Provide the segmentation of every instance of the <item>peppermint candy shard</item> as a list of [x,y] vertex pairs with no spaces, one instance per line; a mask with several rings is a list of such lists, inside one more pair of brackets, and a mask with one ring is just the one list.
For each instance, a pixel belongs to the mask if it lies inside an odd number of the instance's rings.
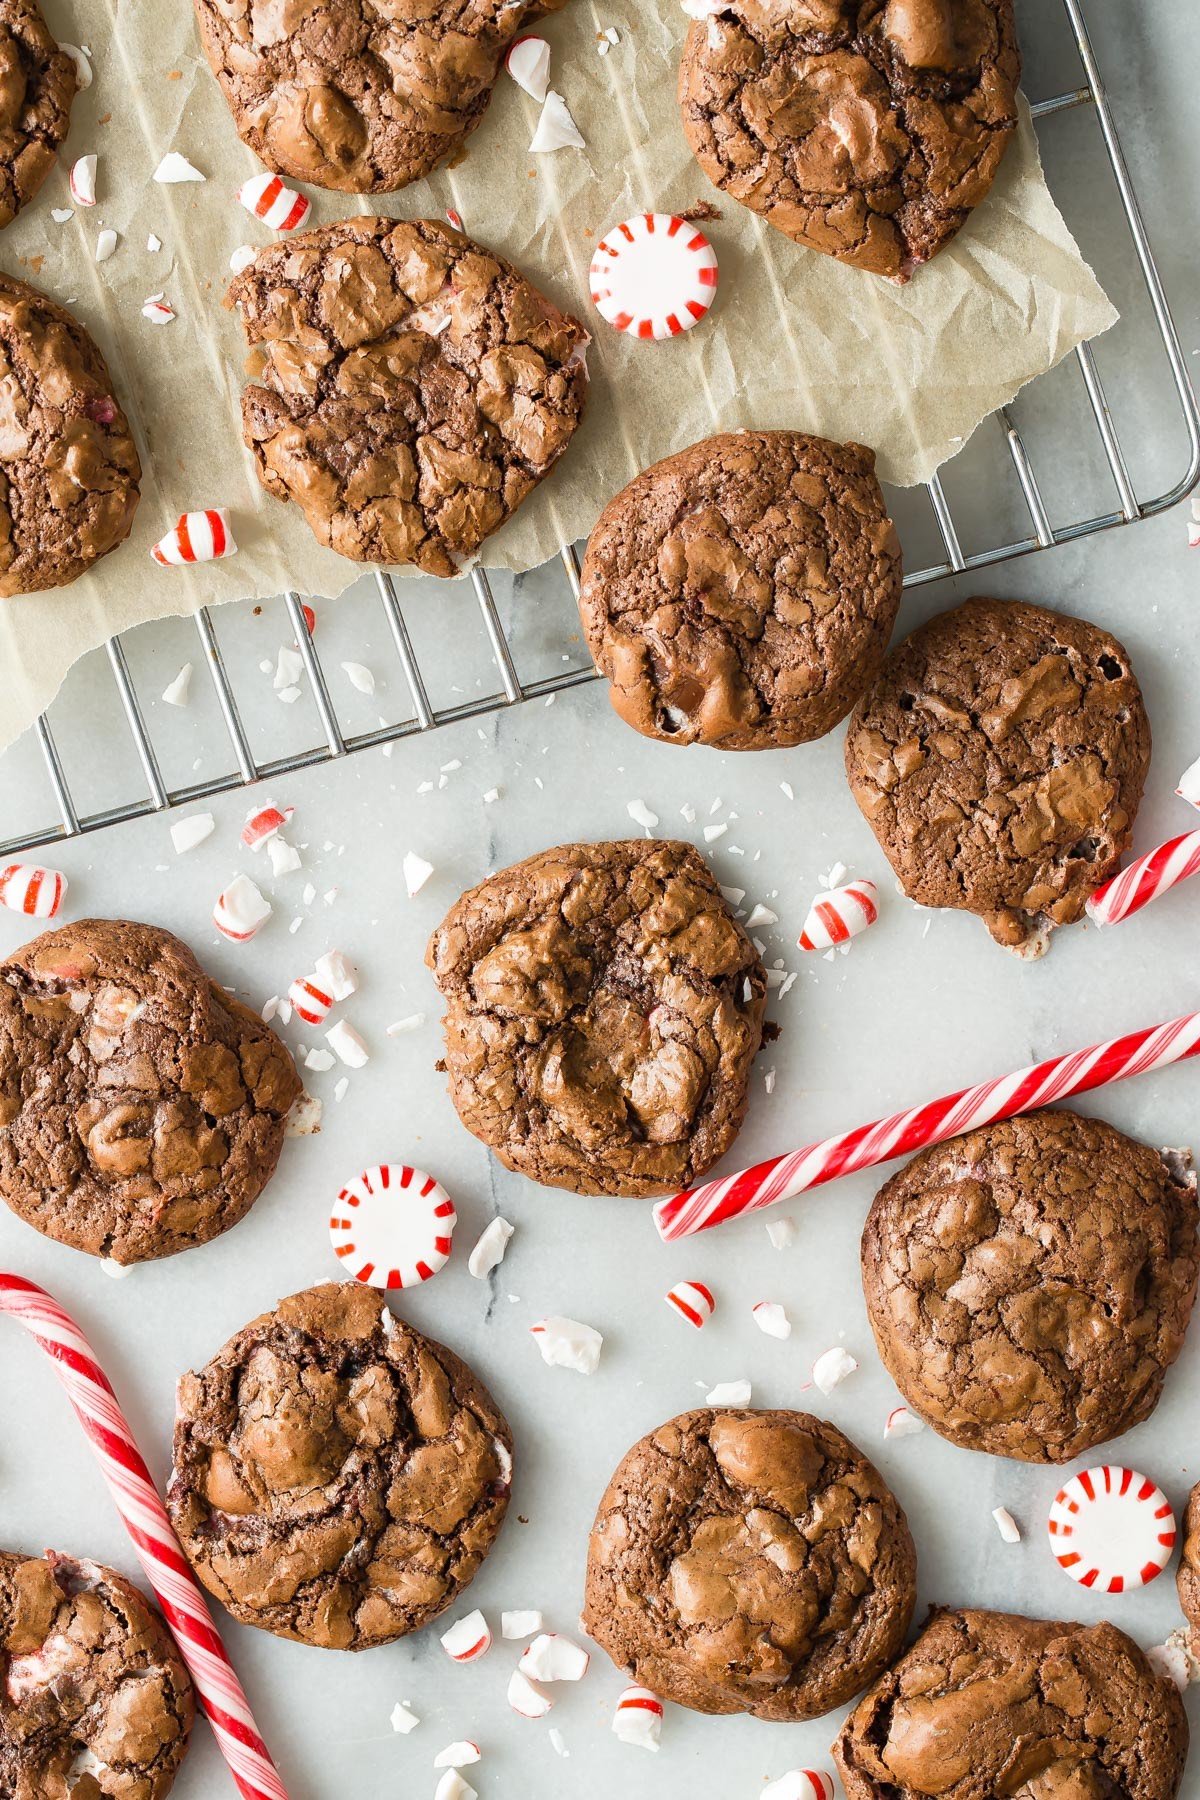
[[439,1637],[442,1646],[451,1660],[460,1663],[468,1663],[476,1661],[483,1657],[491,1647],[492,1635],[482,1611],[475,1610],[456,1621]]
[[598,242],[590,267],[590,295],[602,317],[618,331],[643,340],[660,340],[682,334],[700,322],[711,308],[719,280],[716,254],[704,234],[674,214],[644,213],[625,220]]
[[383,1289],[411,1287],[432,1278],[448,1261],[457,1214],[445,1189],[430,1174],[407,1165],[382,1165],[369,1168],[340,1190],[330,1221],[330,1237],[336,1257],[348,1260],[348,1272],[360,1283]]
[[504,67],[511,78],[539,104],[545,103],[549,89],[550,47],[546,40],[537,36],[525,36],[515,40],[505,56]]
[[60,871],[13,862],[0,870],[0,903],[7,909],[35,919],[53,918],[58,914],[67,890],[67,878]]
[[710,1290],[701,1283],[683,1282],[673,1287],[665,1296],[666,1303],[673,1307],[680,1315],[696,1328],[702,1328],[715,1311],[715,1300]]
[[240,873],[217,898],[212,917],[213,924],[227,938],[235,942],[245,942],[252,938],[271,915],[273,909],[252,880]]
[[303,226],[311,214],[311,203],[307,197],[285,186],[277,174],[263,173],[248,180],[239,187],[236,197],[241,205],[270,228],[282,232],[291,232]]
[[1047,1527],[1051,1549],[1060,1567],[1077,1583],[1101,1592],[1119,1593],[1145,1586],[1163,1572],[1170,1560],[1177,1539],[1176,1519],[1166,1496],[1152,1480],[1125,1466],[1102,1465],[1080,1471],[1066,1482],[1052,1504]]
[[281,809],[269,801],[248,816],[240,834],[242,843],[255,852],[288,823],[294,813],[294,808]]
[[181,514],[175,526],[151,548],[150,555],[160,566],[177,566],[222,559],[238,552],[229,521],[228,511],[222,507],[201,511]]
[[655,1752],[659,1750],[663,1715],[663,1702],[650,1690],[640,1686],[630,1686],[623,1690],[617,1701],[612,1723],[612,1730],[619,1740]]
[[532,1719],[543,1718],[552,1708],[554,1703],[551,1697],[545,1694],[517,1668],[511,1675],[507,1691],[507,1697],[511,1708],[521,1716]]
[[854,881],[817,897],[812,904],[798,942],[799,947],[806,951],[825,951],[845,943],[875,922],[878,916],[877,891],[874,882],[865,879]]
[[806,1769],[794,1770],[787,1772],[762,1790],[758,1800],[834,1800],[835,1789],[832,1776],[827,1771]]
[[333,1004],[333,996],[321,989],[314,975],[293,980],[288,990],[288,997],[295,1015],[304,1022],[313,1025],[320,1025],[327,1016]]
[[537,1681],[548,1682],[564,1681],[573,1682],[580,1680],[586,1672],[590,1661],[589,1653],[569,1639],[559,1634],[542,1632],[525,1649],[518,1664],[519,1672]]

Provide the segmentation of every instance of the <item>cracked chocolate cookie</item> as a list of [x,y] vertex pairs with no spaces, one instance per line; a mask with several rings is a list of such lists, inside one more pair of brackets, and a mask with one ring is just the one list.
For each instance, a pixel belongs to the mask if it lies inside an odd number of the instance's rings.
[[0,0],[0,228],[10,223],[38,191],[55,164],[59,146],[67,135],[71,108],[78,84],[75,63],[59,46],[48,29],[38,0]]
[[271,170],[324,188],[359,193],[394,191],[427,174],[461,145],[486,112],[504,53],[527,24],[565,5],[565,0],[424,0],[397,4],[371,0],[292,0],[288,6],[253,0],[194,0],[203,47],[233,114],[240,137]]
[[1182,1610],[1191,1628],[1190,1642],[1192,1657],[1200,1660],[1200,1482],[1191,1489],[1185,1516],[1180,1564],[1177,1573],[1177,1587]]
[[566,846],[542,853],[492,876],[458,900],[431,939],[425,957],[448,1004],[444,1024],[450,1095],[464,1124],[511,1168],[540,1183],[580,1193],[646,1196],[675,1191],[700,1177],[731,1145],[746,1113],[749,1072],[761,1042],[766,982],[764,967],[697,850],[681,842],[640,840]]
[[579,606],[592,657],[610,683],[610,698],[617,713],[643,735],[678,743],[702,742],[730,751],[789,746],[820,737],[845,717],[882,661],[901,598],[900,546],[875,475],[873,451],[787,431],[751,431],[713,436],[655,465],[634,479],[607,507],[589,538]]
[[242,394],[243,430],[264,487],[278,499],[296,501],[318,541],[352,560],[416,565],[429,574],[454,576],[562,456],[579,422],[587,391],[585,327],[560,311],[514,268],[440,221],[362,218],[308,232],[263,250],[230,286],[228,300],[241,318],[251,350],[252,384]]
[[912,1647],[860,1702],[840,1731],[834,1751],[848,1800],[995,1800],[1175,1800],[1188,1746],[1188,1721],[1173,1682],[1156,1674],[1135,1642],[1110,1624],[1060,1623],[985,1611],[938,1611]]
[[369,1288],[331,1282],[291,1296],[235,1334],[203,1369],[180,1380],[168,1510],[199,1580],[243,1623],[324,1648],[355,1650],[395,1640],[435,1619],[473,1579],[504,1521],[510,1490],[513,1444],[506,1420],[480,1381],[455,1354],[394,1316]]
[[903,283],[952,239],[987,194],[1017,124],[1016,89],[1021,69],[1011,0],[790,0],[783,6],[756,0],[691,0],[686,9],[697,16],[685,43],[678,87],[684,128],[691,149],[710,181],[792,239],[853,266]]
[[924,1151],[885,1184],[872,1204],[861,1243],[865,1298],[880,1355],[908,1404],[939,1433],[958,1445],[1031,1462],[1068,1462],[1147,1419],[1160,1398],[1167,1371],[1179,1355],[1195,1297],[1200,1254],[1196,1184],[1159,1153],[1102,1122],[1067,1112],[1044,1111],[981,1129]]
[[908,896],[923,906],[960,909],[979,914],[998,943],[1028,956],[1042,953],[1051,927],[1080,920],[1091,891],[1114,873],[1129,843],[1150,760],[1151,729],[1128,655],[1118,640],[1089,623],[1028,604],[979,597],[934,618],[894,649],[851,717],[844,751],[850,788]]
[[0,965],[0,1195],[17,1215],[52,1239],[123,1264],[169,1255],[212,1239],[241,1220],[266,1184],[279,1158],[286,1116],[301,1087],[287,1048],[257,1016],[209,978],[186,946],[156,927],[116,920],[82,920],[39,937]]
[[748,1712],[768,1721],[796,1721],[817,1717],[846,1703],[879,1675],[900,1652],[915,1604],[916,1554],[903,1512],[879,1474],[843,1434],[825,1421],[798,1412],[698,1410],[678,1416],[635,1444],[620,1463],[601,1501],[589,1544],[583,1625],[620,1668],[663,1698],[711,1715]]
[[9,1800],[159,1800],[169,1792],[186,1751],[195,1709],[191,1680],[163,1621],[131,1583],[109,1568],[49,1552],[40,1560],[0,1551],[0,1792]]
[[[139,497],[140,463],[126,417],[117,401],[104,359],[89,334],[70,313],[26,283],[0,274],[0,598],[66,585],[127,538]],[[0,34],[0,92],[2,88],[3,38]]]

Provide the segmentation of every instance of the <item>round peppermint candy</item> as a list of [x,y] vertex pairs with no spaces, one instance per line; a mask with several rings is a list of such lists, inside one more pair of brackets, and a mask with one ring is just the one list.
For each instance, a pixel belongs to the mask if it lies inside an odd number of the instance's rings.
[[1083,1470],[1069,1479],[1057,1495],[1050,1510],[1048,1531],[1051,1548],[1061,1568],[1080,1584],[1103,1592],[1118,1593],[1146,1585],[1165,1570],[1176,1541],[1176,1520],[1164,1493],[1152,1480],[1126,1467],[1105,1465]]
[[441,1185],[423,1171],[404,1165],[381,1165],[366,1170],[340,1191],[330,1219],[330,1233],[335,1255],[347,1261],[347,1271],[356,1281],[382,1289],[410,1287],[431,1278],[444,1266],[450,1254],[456,1215],[454,1205]]
[[674,214],[648,213],[632,217],[615,227],[598,243],[590,268],[591,297],[603,317],[618,330],[643,339],[662,339],[684,333],[705,317],[713,302],[719,277],[716,254],[704,234]]

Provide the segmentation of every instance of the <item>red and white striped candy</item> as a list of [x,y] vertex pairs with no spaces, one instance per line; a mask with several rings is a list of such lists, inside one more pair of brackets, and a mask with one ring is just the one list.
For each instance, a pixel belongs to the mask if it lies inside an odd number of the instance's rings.
[[279,809],[273,802],[268,802],[248,816],[240,834],[242,843],[253,851],[259,850],[264,842],[275,835],[287,824],[294,814],[294,808]]
[[878,914],[876,885],[864,879],[854,881],[817,897],[811,907],[798,942],[800,948],[806,951],[826,951],[850,940],[876,921]]
[[646,213],[627,219],[599,241],[590,268],[591,297],[601,315],[618,331],[643,339],[664,339],[689,330],[705,317],[715,298],[718,279],[717,257],[705,235],[675,215]]
[[1086,903],[1087,913],[1097,926],[1105,926],[1122,921],[1183,881],[1200,872],[1200,829],[1169,841],[1136,861],[1095,891]]
[[1048,1532],[1051,1548],[1059,1565],[1080,1585],[1115,1594],[1146,1585],[1165,1570],[1176,1541],[1176,1520],[1166,1496],[1154,1482],[1128,1467],[1105,1465],[1083,1470],[1069,1479],[1057,1495],[1049,1513]]
[[1184,772],[1175,791],[1177,795],[1194,807],[1200,808],[1200,758],[1198,758]]
[[834,1800],[835,1789],[832,1775],[822,1770],[801,1769],[788,1771],[761,1791],[759,1800]]
[[311,213],[311,203],[307,197],[285,186],[277,174],[263,173],[248,180],[239,187],[236,197],[243,207],[273,230],[290,233],[304,225]]
[[623,1690],[617,1701],[611,1728],[621,1741],[655,1751],[659,1748],[663,1715],[663,1702],[650,1690],[640,1686],[630,1686]]
[[454,1622],[440,1638],[441,1644],[453,1661],[460,1663],[470,1663],[480,1659],[490,1648],[493,1640],[491,1631],[482,1612],[476,1610]]
[[696,1328],[702,1328],[715,1311],[715,1300],[710,1290],[701,1283],[683,1282],[673,1287],[665,1296],[665,1300],[685,1319]]
[[455,1207],[443,1187],[425,1172],[406,1165],[381,1165],[368,1169],[340,1191],[330,1222],[330,1236],[336,1256],[354,1261],[353,1276],[358,1282],[385,1289],[409,1287],[432,1278],[448,1261],[456,1219]]
[[162,325],[173,321],[176,316],[174,308],[160,295],[149,298],[142,306],[142,314],[151,324]]
[[78,158],[71,167],[69,175],[69,186],[72,197],[78,205],[91,208],[96,205],[96,180],[98,159],[95,154],[87,154]]
[[236,554],[238,548],[229,525],[228,511],[222,507],[204,511],[181,514],[175,526],[150,549],[151,558],[163,566],[177,566],[219,559]]
[[288,994],[295,1016],[307,1024],[318,1025],[324,1021],[333,1005],[333,996],[321,988],[313,976],[295,979],[289,987]]
[[38,919],[52,918],[59,912],[67,889],[67,879],[61,872],[32,865],[12,864],[0,870],[0,902],[5,908]]
[[220,1750],[244,1800],[287,1800],[287,1794],[258,1730],[246,1698],[214,1624],[204,1596],[193,1576],[117,1399],[84,1334],[66,1312],[41,1288],[16,1274],[0,1273],[0,1311],[12,1315],[46,1352],[99,1462],[100,1470],[191,1675]]
[[213,924],[225,937],[235,942],[249,941],[271,915],[273,909],[252,880],[239,873],[218,897],[212,914]]

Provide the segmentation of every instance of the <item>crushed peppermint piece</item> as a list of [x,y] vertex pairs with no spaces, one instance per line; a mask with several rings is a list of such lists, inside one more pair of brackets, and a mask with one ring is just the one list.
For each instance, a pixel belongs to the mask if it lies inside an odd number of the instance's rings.
[[514,81],[539,104],[544,104],[548,94],[551,53],[549,44],[537,35],[518,38],[511,46],[504,60],[505,69]]
[[775,1090],[777,1073],[776,1068],[772,1067],[764,1072],[764,1087],[767,1094],[771,1095]]
[[924,1422],[907,1407],[902,1405],[889,1412],[883,1432],[884,1439],[899,1438],[916,1435],[925,1430]]
[[684,803],[680,808],[680,814],[687,824],[695,824],[697,817],[696,808],[689,803]]
[[484,1229],[468,1257],[468,1271],[473,1276],[482,1280],[503,1260],[508,1244],[514,1233],[515,1227],[501,1216],[496,1216]]
[[463,1663],[476,1661],[486,1654],[492,1643],[492,1633],[482,1612],[475,1610],[455,1621],[440,1637],[440,1641],[448,1656],[456,1662]]
[[171,706],[184,707],[189,703],[190,685],[193,669],[191,662],[186,662],[162,693],[162,700]]
[[75,215],[73,208],[53,208],[51,211],[51,216],[55,223],[64,224],[73,219]]
[[706,1404],[716,1407],[746,1408],[750,1403],[752,1390],[750,1380],[738,1379],[729,1382],[719,1383],[706,1393]]
[[243,874],[238,874],[218,897],[213,911],[212,922],[223,935],[235,942],[244,942],[252,938],[271,915],[272,908],[253,881]]
[[1002,1540],[1007,1544],[1016,1544],[1022,1541],[1020,1530],[1010,1511],[1002,1506],[992,1510],[992,1517]]
[[432,1766],[436,1769],[446,1768],[457,1769],[472,1765],[480,1760],[480,1748],[474,1741],[460,1740],[451,1743],[434,1757]]
[[77,205],[85,207],[92,207],[96,205],[96,189],[98,162],[98,156],[90,153],[77,158],[71,167],[69,174],[69,186],[71,194]]
[[1161,1644],[1147,1649],[1146,1656],[1156,1672],[1174,1682],[1181,1692],[1200,1677],[1200,1663],[1192,1651],[1189,1628],[1182,1625]]
[[159,252],[162,248],[162,241],[154,232],[148,234],[146,246],[147,252],[153,254]]
[[407,1735],[420,1724],[420,1719],[406,1703],[397,1702],[390,1715],[390,1721],[393,1731],[402,1734]]
[[330,1052],[314,1048],[306,1052],[304,1062],[306,1068],[316,1072],[326,1072],[334,1066],[334,1057]]
[[215,828],[215,821],[212,812],[204,812],[187,816],[178,820],[171,825],[170,832],[176,854],[181,855],[194,848],[212,834]]
[[510,1677],[507,1692],[508,1701],[513,1710],[521,1716],[532,1719],[544,1717],[551,1709],[554,1703],[550,1696],[546,1695],[517,1668]]
[[273,875],[279,877],[298,871],[303,864],[298,850],[278,835],[267,840],[266,848]]
[[752,1307],[752,1314],[755,1322],[764,1334],[783,1341],[791,1336],[792,1326],[784,1307],[776,1302],[759,1302]]
[[201,183],[206,180],[206,176],[177,151],[167,152],[160,162],[152,178],[157,184],[172,185],[184,183]]
[[727,833],[729,827],[727,821],[714,825],[708,825],[703,828],[703,835],[706,843],[712,843]]
[[543,1629],[543,1614],[536,1610],[513,1610],[501,1612],[502,1637],[509,1640],[517,1640],[530,1637]]
[[434,872],[434,866],[415,853],[410,851],[403,857],[402,868],[407,892],[410,899],[416,896]]
[[485,792],[482,797],[484,804],[490,804],[495,803],[500,797],[499,790],[494,787]]
[[540,118],[529,148],[532,154],[543,154],[570,147],[586,149],[586,143],[575,122],[562,95],[551,88],[547,93]]
[[71,59],[75,66],[77,85],[80,92],[85,91],[92,85],[93,75],[89,57],[82,48],[73,44],[61,41],[57,47]]
[[640,1686],[630,1686],[623,1690],[617,1701],[611,1728],[620,1741],[654,1752],[659,1751],[663,1711],[663,1703],[652,1691]]
[[95,260],[98,264],[106,261],[112,257],[118,246],[118,234],[110,228],[104,228],[98,233],[95,249]]
[[649,833],[659,824],[659,817],[640,799],[628,801],[626,809],[628,816],[637,824],[641,826]]
[[327,1042],[342,1063],[351,1068],[362,1068],[369,1061],[369,1052],[364,1041],[357,1031],[345,1020],[340,1020],[324,1034]]
[[338,1078],[333,1090],[334,1094],[334,1098],[336,1102],[342,1102],[349,1087],[349,1077],[342,1076]]
[[449,1769],[442,1775],[435,1790],[434,1800],[478,1800],[477,1791],[454,1769]]
[[542,1632],[530,1643],[522,1654],[518,1666],[521,1673],[539,1682],[577,1682],[586,1673],[590,1660],[588,1652],[568,1638],[560,1634]]
[[351,661],[344,661],[341,666],[348,679],[356,690],[367,695],[373,695],[377,686],[373,672],[362,663]]
[[779,785],[781,790],[786,798],[790,801],[794,800],[794,791],[791,784],[786,781],[781,781]]
[[548,1738],[551,1745],[557,1755],[563,1758],[568,1758],[570,1753],[566,1746],[562,1733],[555,1727],[549,1727],[548,1732]]
[[343,1001],[357,991],[357,975],[354,966],[342,951],[336,949],[324,953],[315,960],[315,971],[335,1002]]
[[585,1375],[591,1375],[598,1366],[603,1343],[603,1335],[591,1327],[568,1318],[551,1315],[530,1327],[543,1360],[548,1366],[568,1368]]
[[298,682],[304,670],[303,659],[297,650],[280,645],[273,675],[273,687],[278,690]]
[[745,923],[748,930],[759,926],[767,926],[779,923],[779,914],[760,903],[755,905]]
[[394,1022],[386,1028],[386,1036],[393,1037],[406,1034],[423,1026],[427,1016],[423,1013],[414,1013]]
[[159,295],[150,297],[141,308],[142,314],[151,324],[164,325],[173,321],[176,316],[174,308]]
[[858,1368],[857,1360],[841,1347],[833,1347],[822,1354],[813,1366],[812,1376],[815,1384],[826,1396],[843,1380]]
[[241,272],[254,261],[257,251],[251,245],[239,245],[231,252],[228,262],[229,269],[236,274]]
[[766,1224],[766,1231],[772,1247],[779,1251],[789,1248],[796,1238],[797,1229],[793,1219],[784,1217],[770,1220]]

